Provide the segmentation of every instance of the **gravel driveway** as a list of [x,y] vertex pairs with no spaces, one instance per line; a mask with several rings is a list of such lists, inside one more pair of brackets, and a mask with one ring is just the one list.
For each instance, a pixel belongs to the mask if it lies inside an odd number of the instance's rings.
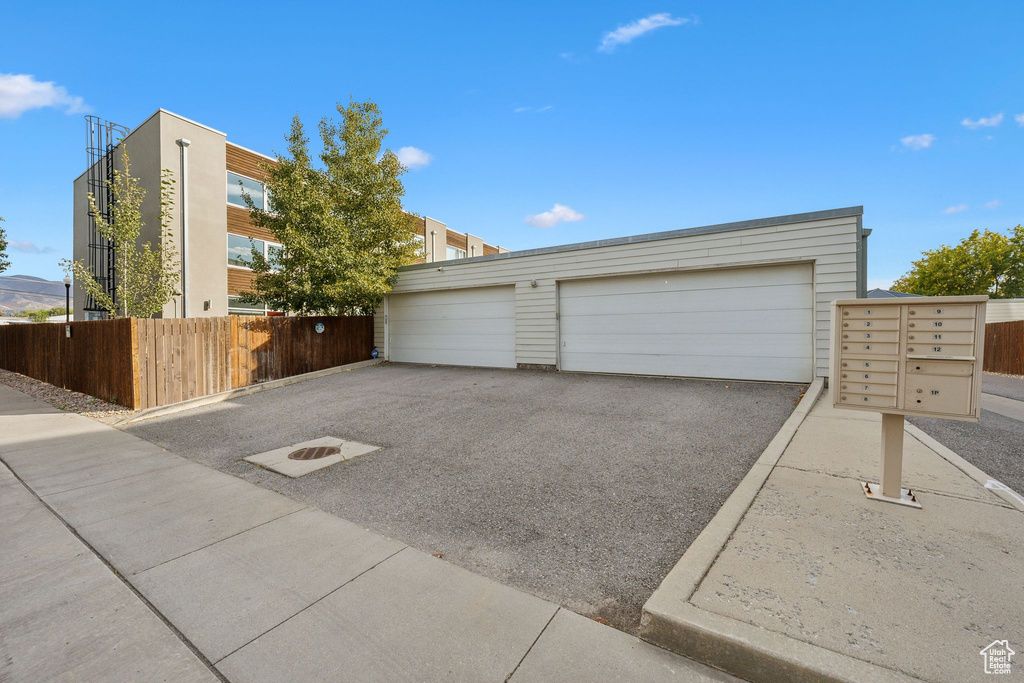
[[[538,595],[631,632],[636,631],[642,605],[719,508],[792,411],[804,387],[796,385],[688,380],[385,364],[341,373],[134,425],[127,430],[185,456],[334,513],[478,573]],[[241,461],[241,457],[324,436],[334,436],[382,446],[383,450],[292,480]]]

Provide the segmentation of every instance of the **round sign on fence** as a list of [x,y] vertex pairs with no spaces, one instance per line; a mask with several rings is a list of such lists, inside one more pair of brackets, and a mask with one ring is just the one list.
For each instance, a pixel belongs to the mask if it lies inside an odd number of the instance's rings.
[[318,322],[315,326],[315,331],[319,334],[324,332],[325,328],[324,324]]
[[371,358],[375,359],[378,358],[379,354],[378,349],[374,348],[371,352]]

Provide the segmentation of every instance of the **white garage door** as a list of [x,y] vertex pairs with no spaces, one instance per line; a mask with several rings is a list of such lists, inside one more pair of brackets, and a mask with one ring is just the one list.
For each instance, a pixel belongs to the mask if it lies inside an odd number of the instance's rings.
[[566,281],[559,283],[559,363],[562,370],[784,381],[810,381],[813,376],[813,290],[810,264],[791,265]]
[[491,367],[515,367],[515,319],[514,286],[435,291],[422,293],[390,295],[388,306],[389,354],[391,361],[402,362]]

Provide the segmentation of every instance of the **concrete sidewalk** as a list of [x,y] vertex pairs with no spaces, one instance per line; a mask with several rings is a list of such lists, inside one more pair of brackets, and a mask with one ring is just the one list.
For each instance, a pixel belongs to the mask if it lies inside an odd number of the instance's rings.
[[[1,477],[4,555],[0,559],[0,678],[199,679],[221,675],[232,680],[620,680],[723,681],[729,676],[562,609],[556,605],[492,581],[283,496],[178,457],[147,442],[80,416],[63,412],[0,385],[0,458],[24,483]],[[142,597],[137,596],[81,542],[94,548]]]
[[992,394],[982,393],[982,408],[989,411],[1020,421],[1024,421],[1024,401],[1014,399]]
[[216,680],[216,676],[191,652],[162,620],[119,579],[29,491],[4,466],[0,467],[0,584],[0,681],[82,680]]
[[[980,649],[1005,638],[1019,652],[1024,640],[1024,513],[1005,492],[986,490],[983,474],[910,425],[905,438],[904,485],[911,487],[924,509],[914,509],[865,499],[859,480],[878,481],[881,418],[876,414],[832,410],[825,393],[797,431],[737,526],[696,541],[646,606],[645,638],[754,680],[892,680],[965,681],[986,679]],[[693,559],[701,553],[714,559],[700,567]]]

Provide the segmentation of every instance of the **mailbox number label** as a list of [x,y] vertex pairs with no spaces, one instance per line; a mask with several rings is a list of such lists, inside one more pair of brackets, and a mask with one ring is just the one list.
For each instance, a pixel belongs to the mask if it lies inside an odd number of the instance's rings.
[[930,393],[933,396],[938,396],[940,392],[938,391],[940,390],[931,390]]
[[942,321],[935,321],[933,324],[934,327],[942,327],[943,325]]
[[870,321],[865,321],[864,326],[866,327],[870,327],[872,326],[872,322]]
[[940,346],[933,346],[932,348],[933,352],[935,352],[937,353],[942,351],[942,347]]
[[942,314],[942,309],[940,308],[936,308],[935,310],[935,314],[940,315]]
[[865,337],[866,339],[870,339],[872,335],[870,334],[872,333],[865,333]]
[[936,333],[937,334],[933,334],[933,339],[936,340],[941,340],[942,338],[942,334]]

